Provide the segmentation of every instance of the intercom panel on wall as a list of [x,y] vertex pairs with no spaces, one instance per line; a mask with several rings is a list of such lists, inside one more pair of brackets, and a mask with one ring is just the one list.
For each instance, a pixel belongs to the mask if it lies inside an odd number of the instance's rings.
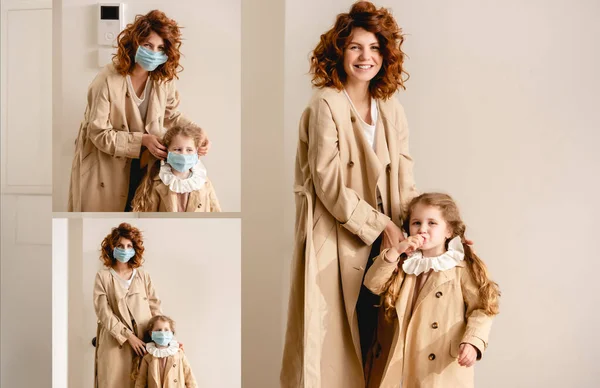
[[122,3],[98,3],[98,44],[102,46],[113,46],[118,35],[124,29],[124,11],[125,5]]

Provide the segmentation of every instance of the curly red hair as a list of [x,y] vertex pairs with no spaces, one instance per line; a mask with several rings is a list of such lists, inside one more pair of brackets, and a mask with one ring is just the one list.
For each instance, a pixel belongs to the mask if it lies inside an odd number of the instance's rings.
[[375,35],[379,43],[383,61],[380,71],[370,82],[369,89],[371,96],[375,98],[387,99],[393,96],[399,88],[405,89],[404,83],[408,78],[408,74],[403,67],[405,53],[400,49],[404,39],[400,28],[390,12],[383,7],[378,9],[369,1],[359,1],[352,6],[349,13],[342,13],[337,16],[335,24],[330,30],[321,35],[319,44],[313,51],[310,59],[311,63],[310,72],[313,76],[312,82],[317,88],[330,87],[342,90],[346,81],[346,75],[343,65],[344,52],[350,41],[353,29],[361,28]]
[[174,20],[168,18],[162,11],[157,10],[153,10],[145,15],[137,15],[133,23],[128,25],[119,35],[117,39],[118,45],[117,52],[113,57],[113,61],[115,68],[120,74],[124,76],[131,73],[135,66],[135,57],[138,46],[144,43],[153,31],[160,36],[164,41],[164,52],[168,57],[167,62],[157,67],[154,71],[150,72],[151,79],[161,81],[170,81],[174,78],[178,78],[177,73],[184,69],[179,63],[180,57],[181,36],[180,27]]
[[116,260],[113,256],[113,251],[121,238],[126,238],[132,242],[135,254],[127,263],[131,268],[137,268],[141,266],[143,262],[143,254],[145,250],[143,243],[143,239],[142,232],[137,228],[127,223],[122,223],[117,227],[112,228],[111,233],[105,237],[101,244],[101,254],[100,259],[106,267],[111,267],[116,264]]

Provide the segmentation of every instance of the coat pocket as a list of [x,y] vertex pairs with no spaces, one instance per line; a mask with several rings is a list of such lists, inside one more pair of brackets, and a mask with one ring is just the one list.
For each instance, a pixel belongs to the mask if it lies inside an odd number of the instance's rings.
[[318,254],[329,237],[332,231],[335,226],[335,222],[332,216],[326,212],[323,212],[317,220],[313,228],[313,244],[316,254]]

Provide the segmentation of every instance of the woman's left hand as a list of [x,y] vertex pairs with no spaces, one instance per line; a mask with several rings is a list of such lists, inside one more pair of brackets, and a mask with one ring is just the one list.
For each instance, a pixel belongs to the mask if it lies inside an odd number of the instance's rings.
[[199,156],[203,156],[207,154],[211,146],[211,142],[205,137],[201,142],[198,151]]
[[477,351],[473,345],[466,343],[461,343],[459,350],[458,362],[460,366],[470,367],[474,365],[477,358]]
[[184,346],[181,342],[177,343],[179,344],[179,350],[180,348],[183,352],[184,350]]
[[397,226],[390,220],[386,226],[382,234],[382,241],[380,251],[393,247],[397,247],[400,242],[404,240],[404,235],[401,229]]

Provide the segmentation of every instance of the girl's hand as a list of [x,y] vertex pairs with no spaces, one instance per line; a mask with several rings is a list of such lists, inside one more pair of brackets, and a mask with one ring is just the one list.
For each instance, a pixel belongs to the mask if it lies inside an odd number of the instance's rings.
[[460,366],[470,367],[474,365],[477,358],[477,352],[476,348],[472,345],[467,343],[461,343],[459,350],[458,362]]
[[386,226],[383,232],[382,242],[381,246],[380,251],[394,247],[398,246],[399,242],[405,239],[402,231],[394,222],[390,220]]
[[136,336],[135,334],[131,333],[129,336],[127,341],[128,341],[135,353],[141,357],[143,357],[146,352],[145,343]]
[[424,238],[420,235],[413,235],[415,236],[410,236],[399,244],[398,248],[399,254],[405,253],[408,255],[414,252],[423,246]]
[[167,155],[167,148],[162,144],[157,136],[150,134],[143,134],[142,139],[142,145],[146,147],[152,155],[161,160],[166,159]]

